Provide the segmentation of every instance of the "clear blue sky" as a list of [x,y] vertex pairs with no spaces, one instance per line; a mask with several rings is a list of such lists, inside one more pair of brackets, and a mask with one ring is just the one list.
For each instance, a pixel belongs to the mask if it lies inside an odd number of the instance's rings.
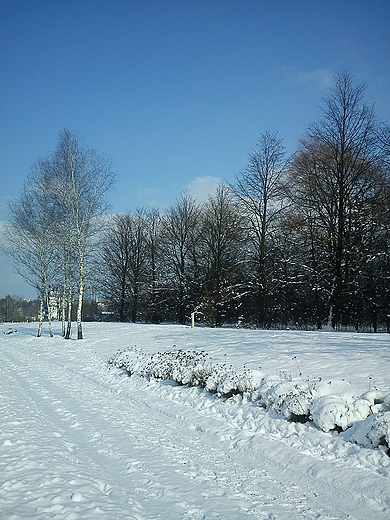
[[[321,98],[327,95],[333,74],[348,68],[357,83],[366,83],[366,101],[375,103],[380,118],[390,122],[390,0],[284,0],[25,0],[0,0],[0,221],[5,220],[7,202],[18,196],[33,160],[53,151],[61,128],[77,130],[87,143],[112,159],[118,182],[110,197],[113,212],[133,211],[138,207],[167,208],[188,187],[201,198],[220,180],[233,181],[235,174],[245,167],[248,155],[262,131],[278,132],[289,152],[293,152],[308,123],[319,119]],[[12,274],[12,265],[0,256],[0,297],[8,294],[35,297],[34,291]]]

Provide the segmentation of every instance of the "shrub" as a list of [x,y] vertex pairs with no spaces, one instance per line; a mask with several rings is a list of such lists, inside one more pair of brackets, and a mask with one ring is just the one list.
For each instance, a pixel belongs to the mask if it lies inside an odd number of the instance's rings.
[[350,434],[344,436],[352,442],[373,447],[385,446],[389,455],[390,423],[390,394],[386,395],[376,390],[370,390],[359,396],[355,395],[350,383],[343,380],[323,381],[319,378],[295,379],[289,374],[282,372],[278,376],[268,377],[259,372],[246,369],[240,374],[230,365],[212,363],[206,351],[191,351],[175,350],[158,352],[148,356],[135,347],[126,351],[120,351],[108,361],[110,365],[125,370],[130,376],[134,374],[150,379],[171,380],[181,385],[197,386],[226,400],[236,395],[247,396],[249,400],[284,417],[288,420],[298,422],[312,421],[317,428],[325,432],[334,431],[340,432],[348,430]]

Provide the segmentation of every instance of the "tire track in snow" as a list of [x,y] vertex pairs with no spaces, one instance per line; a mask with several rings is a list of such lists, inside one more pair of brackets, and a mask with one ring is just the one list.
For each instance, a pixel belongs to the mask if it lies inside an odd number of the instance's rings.
[[[123,463],[135,483],[130,492],[142,501],[142,496],[149,501],[153,498],[158,499],[161,513],[154,514],[152,518],[204,518],[204,513],[195,505],[199,496],[206,497],[211,506],[210,518],[229,518],[224,511],[229,510],[230,518],[238,518],[252,508],[245,504],[245,493],[240,492],[232,497],[233,488],[231,474],[238,473],[237,469],[223,467],[216,486],[216,471],[207,468],[211,458],[208,454],[202,455],[199,468],[199,453],[185,455],[192,450],[187,447],[187,442],[177,438],[176,431],[170,432],[161,426],[160,417],[150,416],[151,408],[140,414],[139,403],[133,411],[127,398],[125,412],[118,407],[117,402],[111,403],[107,412],[107,393],[105,388],[90,379],[57,365],[57,370],[53,370],[54,364],[46,362],[42,359],[28,366],[28,359],[19,357],[8,370],[19,384],[19,395],[17,401],[27,401],[37,419],[37,424],[44,424],[47,431],[51,430],[71,454],[69,458],[72,463],[88,467],[88,472],[102,468],[116,460]],[[86,496],[85,486],[74,478],[69,482],[79,488],[70,497],[80,504]],[[177,480],[182,482],[177,491],[170,491],[173,471],[178,475]],[[112,487],[95,477],[101,492]],[[93,462],[88,455],[91,441],[94,441]],[[221,464],[218,452],[214,458],[217,472]],[[194,498],[188,497],[188,481],[190,481]],[[167,493],[169,500],[168,504],[161,503],[161,497]],[[98,397],[98,402],[86,408],[84,402],[92,403]],[[211,490],[205,492],[205,485],[211,482]],[[36,369],[46,364],[45,373]],[[156,452],[153,458],[157,463],[151,462],[151,451]],[[83,397],[82,401],[75,397],[80,391]],[[24,366],[23,373],[17,372],[18,367]],[[98,458],[106,459],[95,466]],[[74,392],[67,391],[73,386]],[[125,444],[120,438],[125,436]],[[204,452],[204,447],[196,447]],[[51,456],[58,455],[55,450]],[[130,449],[123,450],[124,445]],[[123,420],[124,414],[128,420]],[[156,474],[156,464],[159,469]]]
[[[87,450],[82,449],[80,425],[76,414],[61,409],[62,397],[52,392],[53,388],[39,381],[39,372],[30,371],[30,366],[17,363],[8,355],[0,367],[0,373],[3,399],[1,409],[2,425],[0,441],[1,470],[0,495],[0,512],[6,518],[87,518],[98,518],[103,511],[107,514],[121,512],[126,518],[135,519],[147,518],[141,505],[118,486],[114,489],[110,484],[111,470],[101,465],[90,457]],[[22,502],[16,500],[21,494],[25,496]],[[62,469],[60,474],[56,473],[57,468]]]

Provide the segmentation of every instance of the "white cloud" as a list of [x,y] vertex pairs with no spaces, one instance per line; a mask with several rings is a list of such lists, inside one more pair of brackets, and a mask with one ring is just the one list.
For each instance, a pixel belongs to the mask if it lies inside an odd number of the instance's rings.
[[[161,198],[161,194],[157,188],[143,188],[138,190],[136,200],[136,205],[131,208],[132,212],[137,208],[148,208],[153,209],[161,207],[161,202],[158,200]],[[129,208],[126,209],[129,211]]]
[[200,202],[205,202],[210,196],[214,195],[219,185],[220,185],[222,181],[219,177],[206,176],[201,177],[197,177],[195,178],[187,184],[186,189],[189,192]]
[[311,83],[323,88],[323,87],[328,88],[332,85],[333,81],[334,73],[329,69],[318,69],[318,70],[307,72],[299,73],[297,77],[299,83]]
[[154,188],[146,188],[139,190],[138,194],[142,197],[155,197],[158,192],[158,190]]

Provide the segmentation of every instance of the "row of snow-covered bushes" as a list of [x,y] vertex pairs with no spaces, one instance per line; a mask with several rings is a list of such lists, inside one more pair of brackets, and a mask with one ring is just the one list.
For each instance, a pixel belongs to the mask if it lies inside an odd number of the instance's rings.
[[137,348],[121,351],[109,360],[109,364],[124,370],[130,375],[134,374],[147,378],[162,380],[171,380],[181,385],[197,386],[224,399],[239,395],[291,421],[310,422],[324,432],[335,431],[348,433],[347,439],[360,445],[376,447],[384,446],[390,456],[390,394],[374,389],[358,395],[347,381],[325,381],[320,378],[295,378],[290,374],[283,373],[273,376],[268,376],[260,372],[245,369],[239,374],[232,365],[213,363],[205,351],[191,351],[173,350],[147,355]]
[[134,348],[123,352],[119,352],[109,360],[109,364],[125,370],[130,375],[136,374],[143,377],[164,380],[171,380],[181,385],[196,386],[204,388],[211,393],[216,393],[219,397],[228,398],[237,394],[247,394],[254,390],[252,371],[246,370],[239,375],[230,365],[212,363],[209,357],[205,351],[184,351],[180,350],[160,352],[147,356],[141,350]]

